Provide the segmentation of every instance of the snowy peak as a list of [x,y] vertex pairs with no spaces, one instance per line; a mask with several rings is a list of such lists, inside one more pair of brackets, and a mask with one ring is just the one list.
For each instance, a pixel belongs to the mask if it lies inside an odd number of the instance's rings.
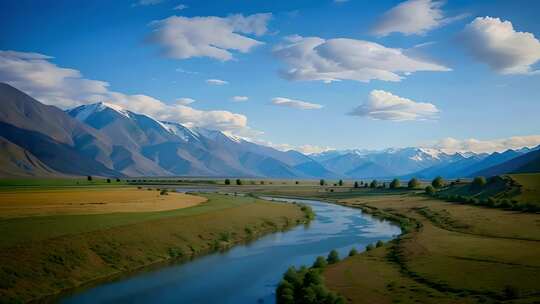
[[93,115],[107,110],[111,110],[124,117],[129,118],[130,116],[128,111],[117,105],[112,104],[104,102],[99,102],[93,104],[83,105],[67,111],[70,115],[80,121],[86,121],[89,117]]

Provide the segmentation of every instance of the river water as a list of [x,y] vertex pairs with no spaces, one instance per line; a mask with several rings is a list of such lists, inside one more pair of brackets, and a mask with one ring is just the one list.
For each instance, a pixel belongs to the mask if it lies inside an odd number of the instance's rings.
[[225,252],[208,255],[183,264],[169,265],[159,269],[138,274],[119,280],[102,284],[67,297],[61,300],[62,303],[227,303],[235,304],[252,303],[275,303],[275,289],[282,275],[289,266],[311,265],[317,256],[326,256],[331,249],[336,249],[342,258],[354,247],[361,251],[369,244],[381,240],[389,240],[400,234],[400,228],[388,222],[376,219],[366,214],[362,214],[360,210],[314,200],[284,199],[279,200],[289,202],[295,201],[310,205],[316,214],[315,219],[308,225],[296,227],[290,230],[271,234],[245,245],[238,245]]

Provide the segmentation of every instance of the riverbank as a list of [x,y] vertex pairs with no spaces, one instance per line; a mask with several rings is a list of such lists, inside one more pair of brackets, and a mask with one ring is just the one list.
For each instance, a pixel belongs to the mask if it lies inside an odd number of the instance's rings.
[[204,194],[208,201],[193,207],[159,212],[130,212],[97,214],[49,215],[4,219],[0,221],[0,229],[3,239],[0,249],[0,298],[4,302],[25,302],[42,299],[77,287],[112,278],[152,265],[174,261],[182,262],[212,252],[226,249],[234,245],[248,241],[268,233],[286,229],[306,221],[309,214],[298,205],[273,203],[247,196],[242,197],[213,194]]
[[362,209],[368,213],[400,223],[405,234],[383,246],[346,259],[325,269],[324,274],[326,285],[329,289],[342,295],[352,303],[488,303],[496,302],[533,303],[540,300],[540,288],[536,279],[540,276],[540,215],[470,206],[443,202],[417,195],[368,196],[336,200],[341,204]]

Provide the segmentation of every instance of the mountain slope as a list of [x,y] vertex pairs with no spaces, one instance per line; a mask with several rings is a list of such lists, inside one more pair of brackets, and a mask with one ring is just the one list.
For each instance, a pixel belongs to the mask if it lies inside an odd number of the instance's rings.
[[491,176],[504,174],[509,173],[527,173],[540,172],[540,150],[534,150],[532,151],[502,163],[474,173],[474,176]]
[[0,136],[0,176],[7,177],[48,177],[61,175],[50,168],[29,152],[4,138]]
[[55,107],[44,105],[22,92],[6,84],[0,84],[0,136],[29,152],[50,168],[59,172],[74,175],[101,175],[118,176],[122,174],[114,170],[109,156],[113,149],[109,141],[94,129],[72,118],[61,110]]

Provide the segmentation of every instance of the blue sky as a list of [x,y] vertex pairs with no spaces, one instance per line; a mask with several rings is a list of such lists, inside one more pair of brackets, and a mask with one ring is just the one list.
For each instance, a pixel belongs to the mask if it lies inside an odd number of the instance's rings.
[[[283,147],[301,147],[306,153],[327,147],[340,149],[353,148],[378,149],[392,147],[431,145],[460,150],[492,150],[540,143],[540,85],[539,65],[540,53],[540,23],[537,18],[540,7],[539,1],[450,1],[446,2],[423,0],[397,1],[180,1],[176,0],[86,1],[8,1],[0,2],[0,61],[0,81],[8,82],[46,103],[66,107],[98,100],[114,103],[157,117],[205,127],[212,127]],[[232,58],[203,55],[186,45],[193,42],[226,43],[221,49]],[[319,49],[298,55],[307,37],[319,37]],[[191,98],[196,102],[175,108],[162,107],[159,103],[174,105],[179,98]],[[367,56],[373,43],[384,50],[376,56]],[[220,24],[233,24],[231,33],[219,34]],[[218,79],[228,82],[223,85],[208,84],[207,79]],[[247,96],[247,101],[233,102],[233,96]],[[31,57],[30,52],[52,57]],[[183,16],[179,19],[162,21],[172,16]],[[293,68],[307,73],[291,74]],[[402,77],[399,82],[387,78]],[[330,71],[333,79],[325,81]],[[275,98],[287,101],[280,104]],[[508,35],[508,21],[512,27]],[[184,9],[173,9],[183,4]],[[201,19],[202,25],[193,23]]]

